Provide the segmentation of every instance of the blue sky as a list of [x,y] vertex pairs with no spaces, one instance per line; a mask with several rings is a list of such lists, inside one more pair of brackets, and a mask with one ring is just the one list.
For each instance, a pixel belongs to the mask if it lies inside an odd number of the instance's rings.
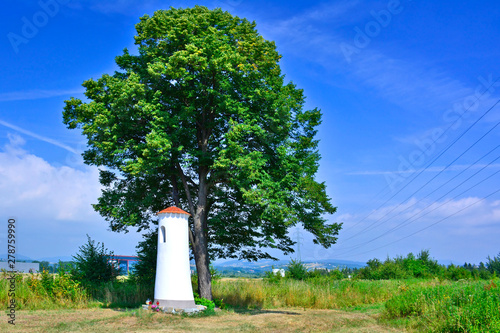
[[477,263],[500,252],[500,193],[496,192],[500,187],[500,149],[495,149],[500,141],[500,105],[495,105],[500,97],[500,43],[499,6],[497,2],[392,0],[388,1],[253,1],[241,0],[211,1],[51,0],[31,1],[9,0],[4,3],[0,25],[0,209],[4,227],[0,232],[0,244],[5,244],[8,217],[15,217],[18,222],[18,252],[33,258],[73,255],[86,240],[86,233],[118,254],[131,255],[141,237],[137,233],[119,234],[107,231],[107,223],[91,209],[100,193],[97,169],[83,164],[80,155],[85,148],[85,141],[78,131],[66,129],[62,122],[63,101],[72,96],[82,97],[82,81],[115,71],[114,58],[126,47],[133,51],[134,26],[142,15],[171,7],[189,7],[198,4],[211,8],[220,7],[235,15],[256,21],[258,30],[266,39],[274,40],[283,57],[281,65],[287,79],[305,90],[308,108],[319,107],[323,112],[323,121],[318,134],[322,159],[317,179],[326,182],[329,195],[339,212],[327,218],[333,222],[344,222],[338,244],[327,250],[314,246],[309,235],[299,228],[290,231],[300,239],[302,260],[317,260],[329,258],[363,261],[376,257],[382,259],[427,249],[435,259]]

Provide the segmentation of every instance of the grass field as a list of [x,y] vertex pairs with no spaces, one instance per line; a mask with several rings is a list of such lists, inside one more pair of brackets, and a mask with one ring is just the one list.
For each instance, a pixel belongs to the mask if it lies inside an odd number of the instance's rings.
[[[124,281],[114,285],[103,285],[102,298],[99,302],[73,295],[75,287],[61,277],[52,286],[52,293],[43,292],[42,286],[26,278],[19,278],[17,289],[21,306],[16,313],[16,326],[8,325],[6,315],[0,323],[0,332],[190,332],[194,331],[213,332],[430,332],[500,332],[500,280],[466,280],[456,281],[433,279],[391,280],[352,280],[312,279],[305,281],[286,279],[275,281],[263,279],[220,279],[213,284],[213,296],[224,301],[226,308],[212,315],[184,316],[152,313],[137,309],[137,300],[143,298],[144,290]],[[5,281],[0,281],[0,300],[6,302]],[[136,308],[123,309],[120,304]]]
[[18,311],[18,319],[15,327],[9,327],[4,319],[0,324],[0,332],[131,332],[285,332],[403,332],[403,330],[388,327],[378,322],[376,314],[330,310],[310,310],[288,308],[282,309],[233,311],[220,311],[215,315],[207,317],[192,317],[147,313],[141,310],[127,311],[112,309],[93,309]]

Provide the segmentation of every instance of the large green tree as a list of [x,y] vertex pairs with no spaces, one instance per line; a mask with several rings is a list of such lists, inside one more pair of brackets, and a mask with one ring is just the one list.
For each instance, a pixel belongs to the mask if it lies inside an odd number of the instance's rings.
[[147,229],[156,219],[154,213],[170,205],[181,207],[190,213],[190,241],[196,262],[201,296],[211,300],[210,258],[236,258],[252,260],[272,257],[265,249],[274,248],[287,253],[293,252],[294,243],[287,233],[288,228],[299,223],[315,236],[314,241],[326,247],[335,243],[341,225],[334,223],[328,224],[324,216],[335,211],[326,193],[324,184],[314,181],[320,157],[317,150],[316,129],[322,120],[319,109],[304,110],[304,94],[293,83],[285,83],[279,65],[280,57],[273,42],[265,40],[256,30],[256,24],[218,9],[212,10],[197,6],[193,8],[156,11],[152,17],[144,15],[136,26],[138,55],[130,54],[127,50],[115,59],[121,71],[84,82],[86,101],[74,98],[67,101],[64,110],[64,123],[70,128],[80,128],[88,140],[88,149],[83,154],[85,163],[101,167],[100,181],[104,189],[94,208],[109,221],[112,231],[124,231],[129,225]]

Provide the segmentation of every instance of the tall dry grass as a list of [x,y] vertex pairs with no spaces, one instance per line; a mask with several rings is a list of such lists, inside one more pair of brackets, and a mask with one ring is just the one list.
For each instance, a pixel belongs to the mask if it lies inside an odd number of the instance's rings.
[[21,310],[35,310],[42,309],[46,310],[76,308],[109,307],[127,307],[131,308],[138,307],[148,299],[153,297],[153,287],[139,284],[134,281],[122,280],[94,285],[90,288],[84,288],[79,282],[75,281],[67,273],[51,274],[45,271],[43,273],[31,274],[15,274],[15,293],[14,297],[9,297],[9,293],[11,281],[8,279],[11,275],[5,271],[0,274],[0,304],[7,305],[13,298],[16,303],[16,309]]
[[99,303],[92,301],[85,290],[77,283],[71,280],[69,276],[65,274],[49,274],[45,272],[41,274],[16,274],[14,288],[14,297],[8,297],[11,292],[11,280],[8,279],[11,275],[3,271],[0,275],[0,304],[6,305],[14,298],[17,310],[53,309],[76,308],[86,308],[99,306]]
[[223,299],[224,303],[236,307],[263,308],[300,307],[316,309],[338,309],[383,302],[398,294],[410,284],[432,284],[432,281],[413,280],[407,281],[387,280],[375,281],[353,280],[328,280],[324,279],[303,281],[284,279],[274,282],[270,282],[263,279],[222,279],[213,285],[213,294],[215,298]]

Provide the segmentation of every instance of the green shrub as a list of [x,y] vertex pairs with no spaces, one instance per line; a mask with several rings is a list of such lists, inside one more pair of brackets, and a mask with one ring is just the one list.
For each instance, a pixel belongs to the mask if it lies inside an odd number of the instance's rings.
[[154,282],[156,277],[157,253],[158,233],[156,228],[155,230],[143,235],[143,240],[136,247],[137,251],[137,255],[139,260],[134,267],[134,271],[130,276],[131,279],[135,279],[139,283],[154,286]]
[[451,265],[447,267],[439,265],[437,261],[430,258],[429,251],[423,250],[415,257],[411,252],[405,257],[399,256],[393,259],[387,258],[383,263],[376,259],[369,260],[366,267],[361,268],[357,273],[356,278],[361,279],[377,280],[386,279],[404,279],[421,278],[428,279],[437,277],[441,279],[447,279],[456,281],[463,279],[485,279],[492,278],[485,266],[477,268],[471,267],[462,267]]
[[[212,285],[214,285],[221,277],[220,273],[215,268],[211,263],[209,266],[211,278]],[[197,293],[199,292],[198,287],[198,276],[196,271],[192,274],[191,275],[191,279],[193,290],[194,291]]]
[[486,265],[488,270],[491,274],[495,274],[496,276],[500,276],[500,252],[498,255],[492,258],[489,256],[487,257],[488,261]]
[[308,273],[306,266],[300,261],[298,260],[291,259],[287,267],[287,272],[286,276],[292,279],[297,280],[303,280],[307,277]]
[[103,283],[111,282],[115,280],[118,274],[118,269],[108,260],[113,256],[113,252],[109,252],[104,246],[104,244],[98,243],[96,244],[87,234],[88,243],[78,248],[80,252],[73,256],[74,262],[74,266],[71,274],[74,279],[78,281],[94,295]]
[[447,269],[444,274],[445,278],[446,278],[450,280],[456,281],[464,279],[472,279],[472,272],[463,267],[456,266],[452,264],[447,268]]
[[282,276],[281,273],[277,272],[278,273],[274,273],[271,271],[267,271],[269,272],[265,272],[265,275],[263,279],[269,283],[277,283],[283,279],[285,279],[286,278]]
[[137,307],[144,303],[145,300],[154,298],[154,289],[147,285],[140,283],[138,283],[134,280],[125,279],[123,280],[118,280],[100,284],[99,289],[95,290],[93,294],[93,298],[101,302],[105,307],[114,308],[132,308]]
[[206,306],[208,311],[214,310],[215,308],[215,304],[213,301],[203,298],[199,297],[195,297],[195,303],[198,305],[202,305]]
[[222,299],[219,299],[215,298],[211,301],[207,299],[200,297],[198,293],[194,291],[194,296],[195,304],[199,305],[203,305],[207,307],[206,312],[211,313],[209,312],[213,312],[216,306],[221,309],[222,309],[226,308],[226,304],[224,303]]

